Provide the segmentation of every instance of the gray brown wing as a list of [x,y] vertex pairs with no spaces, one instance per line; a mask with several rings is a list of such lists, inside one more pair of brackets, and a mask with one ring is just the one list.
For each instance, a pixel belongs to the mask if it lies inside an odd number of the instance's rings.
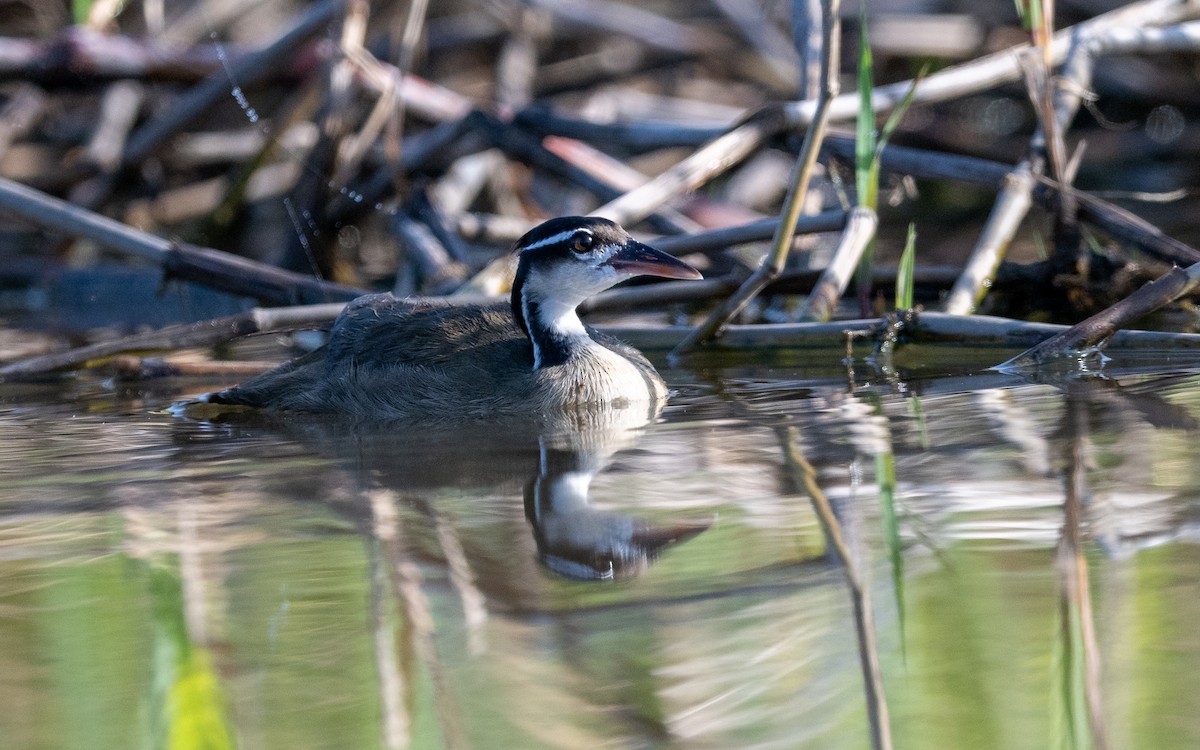
[[384,293],[360,298],[350,304],[334,324],[327,350],[327,361],[332,365],[351,362],[358,368],[384,367],[402,364],[440,368],[517,361],[524,367],[532,367],[532,350],[527,339],[516,327],[505,304],[458,306],[440,303],[413,303]]

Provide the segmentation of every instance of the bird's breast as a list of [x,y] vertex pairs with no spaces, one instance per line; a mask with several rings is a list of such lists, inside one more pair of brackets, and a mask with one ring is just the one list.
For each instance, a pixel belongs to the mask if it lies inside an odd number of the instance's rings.
[[593,344],[574,354],[564,364],[540,370],[538,378],[549,400],[565,405],[606,404],[616,407],[659,401],[666,397],[666,387],[656,373],[639,367],[627,358],[599,344]]

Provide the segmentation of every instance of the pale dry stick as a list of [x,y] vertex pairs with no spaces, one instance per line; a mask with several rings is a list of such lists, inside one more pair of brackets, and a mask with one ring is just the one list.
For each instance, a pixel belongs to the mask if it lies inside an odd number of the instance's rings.
[[[817,108],[812,100],[784,104],[779,112],[765,110],[710,142],[645,185],[610,202],[594,212],[624,224],[634,224],[679,194],[702,185],[743,160],[769,138],[784,130],[801,128],[812,122]],[[1020,79],[1021,71],[1017,55],[1029,45],[1020,45],[970,62],[948,68],[923,78],[913,104],[939,102],[971,94]],[[1195,17],[1200,11],[1200,3],[1195,0],[1146,0],[1123,7],[1058,32],[1051,47],[1055,62],[1064,59],[1074,35],[1088,30],[1118,28],[1134,23],[1145,25],[1162,25]],[[874,88],[872,95],[872,107],[876,114],[892,110],[902,102],[914,83],[909,80]],[[856,93],[836,97],[829,105],[829,119],[837,121],[854,119],[860,104]]]
[[[610,186],[615,190],[628,191],[648,182],[649,178],[626,164],[583,142],[568,138],[553,135],[542,138],[542,144],[546,150],[599,181]],[[684,233],[693,234],[702,230],[702,226],[678,211],[669,207],[663,207],[657,213],[668,220]]]
[[697,188],[741,162],[760,147],[766,140],[782,131],[786,125],[775,111],[765,111],[749,118],[747,122],[718,137],[641,187],[631,190],[592,212],[625,225],[636,224],[665,203],[685,191]]
[[820,95],[816,103],[816,117],[805,135],[800,155],[796,163],[770,253],[757,270],[732,296],[710,314],[706,321],[671,352],[670,359],[674,362],[699,343],[706,342],[717,335],[761,290],[781,273],[791,248],[797,224],[804,207],[809,184],[827,127],[830,104],[839,92],[839,84],[835,69],[840,41],[839,0],[823,0],[822,9],[823,24],[821,82]]
[[[318,143],[314,150],[318,154],[326,154],[330,148],[335,149],[334,154],[341,150],[342,140],[348,136],[354,114],[355,95],[358,91],[354,85],[354,66],[350,59],[355,50],[362,50],[370,7],[367,0],[344,0],[344,12],[341,19],[338,45],[339,55],[327,72],[327,82],[321,111]],[[305,174],[300,184],[318,182],[312,174]],[[323,162],[325,157],[319,155],[318,161]]]
[[89,28],[102,32],[111,26],[124,4],[121,0],[95,0],[88,9],[86,23]]
[[1193,21],[1157,28],[1117,27],[1081,34],[1064,61],[1058,79],[1054,101],[1055,127],[1064,132],[1075,116],[1082,101],[1090,91],[1097,61],[1104,56],[1138,54],[1194,53],[1200,49],[1200,22]]
[[96,205],[95,195],[105,193],[109,190],[113,177],[120,167],[128,136],[139,115],[145,95],[143,83],[132,80],[120,80],[107,87],[101,102],[99,121],[85,151],[85,163],[89,165],[88,173],[94,176],[76,183],[70,190],[67,197],[73,203],[84,206]]
[[161,38],[165,30],[165,17],[164,0],[143,0],[143,16],[148,36],[152,38]]
[[[397,95],[396,86],[389,80],[390,84],[382,88],[375,103],[364,124],[356,131],[347,134],[338,145],[331,185],[335,188],[343,187],[355,173],[392,113]],[[349,3],[341,35],[340,50],[342,57],[336,65],[339,76],[348,80],[358,60],[364,56],[364,44],[370,5],[364,0],[353,0]],[[349,87],[343,83],[339,85],[331,85],[331,91],[349,92]]]
[[470,99],[447,88],[409,73],[404,73],[396,66],[373,57],[364,50],[355,60],[358,65],[357,72],[363,84],[380,93],[392,86],[397,90],[406,110],[434,122],[448,122],[465,117],[474,106]]
[[[506,164],[503,154],[497,149],[489,149],[468,154],[453,161],[443,176],[429,188],[430,200],[446,215],[454,217],[457,223],[461,217],[467,216],[466,211],[482,192],[494,170]],[[517,234],[517,238],[531,227],[527,227]]]
[[533,7],[522,3],[515,3],[510,12],[513,17],[510,23],[510,31],[501,49],[496,65],[496,101],[502,113],[512,113],[528,105],[534,97],[534,83],[538,70],[538,43],[548,36],[551,24],[549,14],[545,9]]
[[[1049,43],[1053,36],[1055,0],[1041,0],[1041,17],[1035,40],[1035,46],[1041,53],[1041,65],[1036,68],[1036,76],[1026,75],[1027,81],[1032,78],[1039,85],[1036,95],[1030,97],[1039,111],[1039,129],[1044,140],[1044,148],[1051,170],[1052,178],[1064,183],[1065,145],[1063,138],[1066,126],[1058,127],[1059,120],[1056,114],[1057,105],[1054,79],[1052,73],[1055,62]],[[1068,57],[1080,46],[1073,42]],[[1073,222],[1074,214],[1073,208],[1070,212]]]
[[867,709],[872,731],[872,747],[876,750],[889,750],[893,747],[888,706],[880,661],[870,588],[864,584],[844,535],[838,518],[818,482],[816,469],[806,459],[800,447],[798,430],[792,426],[776,428],[786,463],[797,481],[808,493],[828,541],[841,561],[854,609],[856,630],[859,642],[860,665],[862,670]]
[[878,225],[878,217],[873,210],[865,206],[857,206],[850,211],[846,227],[830,263],[825,269],[799,313],[798,318],[803,321],[827,321],[832,317],[837,304],[853,277],[866,246],[874,236]]
[[950,292],[944,305],[944,311],[949,314],[960,315],[971,314],[987,289],[1005,255],[1008,246],[1032,204],[1033,192],[1036,183],[1030,162],[1024,159],[1005,179],[1004,184],[985,226],[971,253],[963,270]]

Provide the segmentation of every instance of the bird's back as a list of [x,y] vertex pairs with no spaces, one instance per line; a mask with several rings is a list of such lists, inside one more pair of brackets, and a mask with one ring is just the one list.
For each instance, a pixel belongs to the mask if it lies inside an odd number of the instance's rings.
[[258,407],[279,411],[323,412],[384,419],[456,420],[493,418],[499,416],[529,416],[588,403],[598,405],[618,400],[574,385],[607,382],[596,374],[614,362],[631,368],[635,376],[625,379],[620,401],[658,401],[666,392],[660,378],[640,352],[612,338],[592,333],[599,345],[595,352],[582,354],[559,367],[534,371],[532,346],[503,303],[464,306],[432,302],[413,303],[387,294],[368,295],[351,302],[334,323],[326,346],[232,388],[208,396],[208,402]]
[[363,296],[349,304],[333,325],[327,345],[242,384],[209,396],[209,402],[244,405],[283,411],[331,412],[385,418],[417,417],[449,412],[469,413],[511,409],[533,387],[531,346],[502,304],[459,306],[431,303],[414,303],[385,294]]

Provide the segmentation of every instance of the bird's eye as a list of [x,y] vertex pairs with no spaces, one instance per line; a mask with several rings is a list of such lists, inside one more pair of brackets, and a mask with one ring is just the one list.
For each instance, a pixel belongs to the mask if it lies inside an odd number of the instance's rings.
[[579,230],[573,234],[570,241],[572,251],[577,254],[585,254],[590,252],[593,246],[594,238],[592,232],[585,230]]

